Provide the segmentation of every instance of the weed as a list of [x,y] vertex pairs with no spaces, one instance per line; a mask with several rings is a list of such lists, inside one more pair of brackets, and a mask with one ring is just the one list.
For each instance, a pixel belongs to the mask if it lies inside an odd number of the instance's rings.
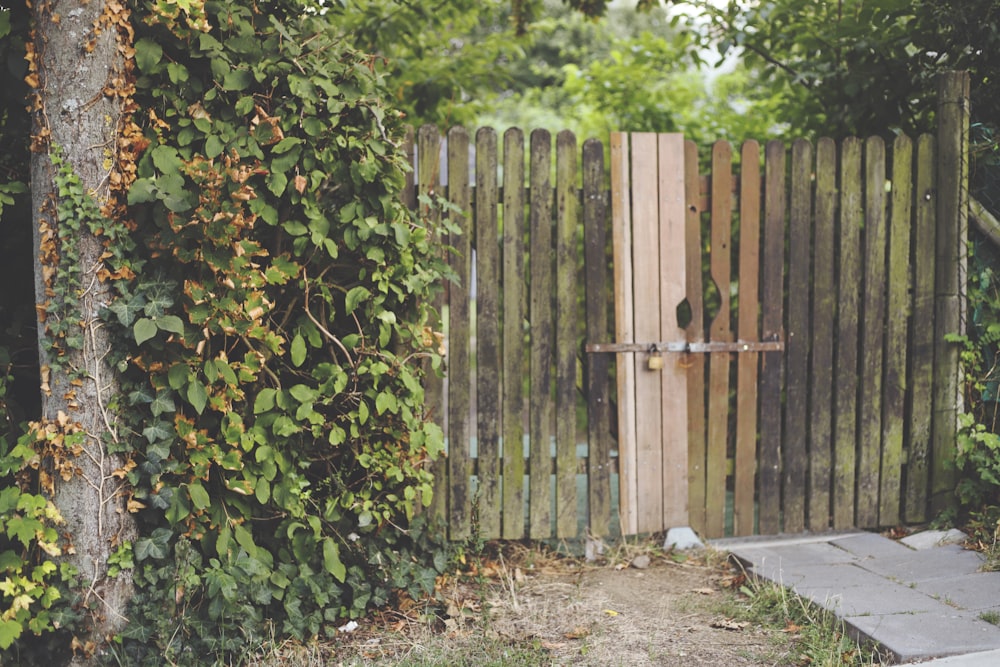
[[980,619],[990,624],[1000,626],[1000,612],[995,611],[991,610],[980,612],[979,617]]

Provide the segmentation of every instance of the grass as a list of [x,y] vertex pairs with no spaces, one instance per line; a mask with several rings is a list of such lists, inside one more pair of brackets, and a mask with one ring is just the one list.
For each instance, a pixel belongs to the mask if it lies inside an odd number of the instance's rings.
[[794,594],[776,583],[745,578],[739,588],[742,595],[730,607],[719,610],[739,620],[766,627],[778,628],[786,635],[794,639],[792,646],[797,655],[791,656],[794,664],[829,667],[856,667],[887,664],[877,647],[868,642],[858,642],[849,636],[842,622],[832,613]]

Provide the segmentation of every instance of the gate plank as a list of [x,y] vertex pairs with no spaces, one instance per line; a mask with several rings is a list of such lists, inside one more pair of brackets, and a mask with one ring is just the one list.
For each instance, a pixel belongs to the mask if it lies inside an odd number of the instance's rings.
[[[604,155],[602,143],[595,139],[588,139],[583,146],[583,182],[585,278],[586,337],[589,342],[602,342],[609,339],[607,296],[607,250],[606,203],[602,188],[604,180]],[[589,533],[593,536],[604,536],[610,533],[611,499],[610,474],[610,391],[609,382],[610,360],[607,354],[591,354],[586,357],[586,373],[588,432],[588,465]]]
[[448,199],[459,209],[450,213],[451,221],[461,232],[452,238],[450,244],[456,251],[449,256],[449,262],[460,280],[451,284],[449,292],[448,341],[448,367],[449,381],[448,404],[449,440],[448,462],[450,490],[448,510],[449,534],[452,539],[463,539],[470,534],[471,520],[469,487],[471,470],[469,449],[470,441],[470,321],[469,289],[472,276],[472,231],[467,213],[470,201],[469,176],[468,170],[469,140],[467,131],[460,126],[448,131]]
[[833,385],[834,318],[836,307],[836,296],[834,278],[836,194],[836,144],[832,139],[822,138],[817,143],[816,187],[813,232],[814,252],[812,306],[813,310],[810,382],[810,404],[809,433],[810,445],[808,527],[809,531],[822,531],[830,526],[831,516],[832,413]]
[[525,468],[524,445],[524,380],[526,373],[524,342],[524,322],[526,310],[526,294],[524,258],[525,217],[524,212],[524,134],[519,128],[510,128],[504,133],[503,204],[503,400],[502,417],[503,439],[503,538],[508,539],[520,539],[525,536],[524,479]]
[[[634,307],[631,288],[633,279],[630,180],[630,156],[629,133],[611,133],[611,165],[612,203],[616,341],[620,343],[635,343],[633,315]],[[622,533],[626,535],[638,533],[636,508],[638,503],[636,473],[634,465],[636,444],[635,407],[636,394],[634,380],[636,372],[635,354],[619,353],[616,357],[617,373],[618,427],[619,493]]]
[[[740,165],[740,208],[738,337],[740,341],[758,341],[760,212],[761,185],[760,176],[760,146],[755,140],[743,143]],[[737,357],[736,447],[734,473],[734,534],[738,536],[751,535],[754,531],[754,499],[756,463],[758,352],[740,352]]]
[[557,134],[556,185],[557,215],[556,220],[556,500],[556,537],[574,537],[578,534],[576,479],[576,388],[577,370],[576,317],[578,280],[576,263],[577,247],[576,235],[578,220],[576,180],[577,165],[575,136],[569,130]]
[[497,136],[495,130],[483,127],[476,132],[476,164],[475,229],[476,265],[476,344],[478,456],[478,487],[477,502],[480,535],[484,538],[493,539],[500,537],[499,452],[501,391],[500,376],[499,250],[497,209],[498,201],[497,176]]
[[792,144],[789,234],[788,320],[786,350],[786,399],[783,446],[783,531],[788,532],[801,532],[805,527],[805,483],[808,464],[807,419],[808,402],[809,308],[812,163],[812,144],[806,140],[797,138]]
[[553,345],[553,243],[551,169],[551,136],[548,131],[536,129],[530,135],[530,281],[530,327],[531,337],[530,360],[530,446],[529,515],[530,537],[535,538],[551,537],[551,490],[553,401],[551,395]]
[[885,214],[886,195],[885,188],[885,145],[880,137],[869,137],[865,143],[865,168],[864,283],[863,313],[861,339],[861,395],[859,413],[857,525],[862,528],[878,527],[878,500],[882,423],[882,381],[884,358],[883,353],[886,307],[885,276],[886,242],[887,238]]
[[[784,340],[783,327],[783,283],[786,199],[785,194],[785,174],[786,152],[782,141],[769,141],[765,149],[765,209],[762,269],[762,311],[761,326],[763,341]],[[777,534],[780,530],[780,485],[782,364],[783,352],[768,352],[761,355],[760,410],[760,440],[758,470],[758,496],[759,532],[763,534]]]
[[918,138],[917,148],[915,197],[916,207],[913,235],[913,266],[911,270],[913,289],[910,367],[911,387],[908,410],[911,415],[906,468],[905,517],[906,522],[924,522],[927,518],[929,471],[928,460],[930,452],[933,399],[934,328],[925,324],[934,320],[934,307],[936,219],[936,148],[934,135],[924,134]]
[[912,143],[908,136],[900,135],[894,141],[892,153],[892,172],[891,215],[888,234],[887,313],[883,401],[882,450],[878,523],[882,526],[896,525],[901,520],[900,503],[905,410],[908,302],[909,296],[909,267],[912,185]]
[[841,191],[840,208],[837,333],[835,341],[835,401],[833,505],[835,529],[844,529],[855,526],[855,472],[857,433],[858,351],[858,321],[862,275],[861,266],[862,195],[861,176],[861,140],[850,136],[842,142],[840,176]]
[[[424,125],[418,129],[417,172],[417,194],[432,197],[437,196],[440,177],[440,134],[438,128],[432,125]],[[427,373],[424,381],[426,410],[429,418],[436,420],[440,423],[447,440],[448,434],[447,416],[444,412],[444,379],[428,364],[426,368]],[[429,466],[434,477],[434,493],[428,510],[431,516],[442,523],[446,523],[447,503],[449,492],[449,483],[447,471],[447,458],[441,457]],[[438,219],[440,214],[436,207],[422,205],[419,215],[433,221]],[[434,299],[434,310],[441,316],[446,296],[443,291]],[[433,323],[443,331],[443,321]]]
[[[657,145],[657,135],[653,133],[632,133],[632,206],[633,262],[634,334],[637,341],[643,343],[662,340],[660,334],[660,263]],[[648,353],[637,353],[635,382],[636,438],[635,465],[638,497],[637,518],[638,532],[654,532],[662,529],[663,505],[662,492],[663,468],[662,454],[661,383],[660,373],[647,369]]]
[[[705,341],[705,324],[703,300],[701,219],[703,211],[701,205],[699,164],[697,144],[687,139],[684,146],[685,152],[686,229],[685,234],[686,289],[691,320],[686,329],[686,341],[700,343]],[[706,426],[705,373],[706,355],[689,354],[684,362],[687,366],[689,513],[691,528],[702,534],[705,530],[706,468]]]
[[[730,322],[730,286],[731,276],[730,243],[732,219],[732,176],[731,172],[732,150],[728,141],[717,141],[713,146],[711,184],[711,276],[718,291],[719,309],[710,326],[710,341],[730,342],[732,338]],[[723,536],[725,515],[729,400],[729,352],[710,354],[707,440],[706,489],[706,537],[713,538]]]
[[[682,133],[658,134],[659,209],[660,319],[660,340],[681,341],[686,336],[677,319],[677,308],[686,296],[686,263],[679,253],[685,246],[685,231],[686,208],[685,204],[684,139]],[[681,355],[671,354],[665,359],[661,372],[662,458],[663,462],[661,486],[663,499],[663,512],[660,529],[689,526],[688,500],[687,385],[686,372]]]

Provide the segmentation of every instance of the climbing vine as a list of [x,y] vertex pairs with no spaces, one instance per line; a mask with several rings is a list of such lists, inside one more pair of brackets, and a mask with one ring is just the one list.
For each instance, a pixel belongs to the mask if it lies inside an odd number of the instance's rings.
[[130,664],[193,660],[230,654],[277,622],[281,631],[300,638],[330,632],[339,619],[358,616],[403,589],[414,595],[429,593],[445,565],[444,552],[417,512],[433,488],[425,464],[443,449],[443,434],[424,414],[421,375],[436,350],[424,345],[434,317],[427,306],[444,273],[438,230],[398,203],[405,165],[397,145],[399,118],[383,106],[384,91],[371,59],[333,40],[321,16],[299,16],[293,7],[269,6],[266,13],[253,6],[191,2],[136,6],[135,107],[144,146],[128,196],[128,211],[142,264],[135,278],[115,281],[119,293],[106,315],[122,334],[120,365],[128,378],[127,412],[134,433],[126,472],[142,535],[120,555],[122,565],[135,565],[136,616],[119,648]]

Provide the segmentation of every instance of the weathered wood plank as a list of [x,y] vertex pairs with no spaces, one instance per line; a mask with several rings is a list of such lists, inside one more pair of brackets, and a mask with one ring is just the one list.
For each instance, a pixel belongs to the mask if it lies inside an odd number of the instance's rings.
[[[758,313],[759,309],[761,184],[760,175],[760,147],[756,141],[746,141],[742,148],[740,164],[740,206],[738,340],[743,341],[759,341]],[[734,534],[740,536],[754,534],[756,461],[758,374],[759,352],[742,352],[737,355],[736,442],[734,474]]]
[[788,532],[801,532],[805,527],[805,486],[808,463],[807,421],[808,411],[809,308],[812,163],[812,144],[806,140],[798,139],[792,143],[789,234],[788,321],[786,348],[786,399],[782,456],[783,464],[783,531]]
[[934,321],[935,300],[936,200],[936,146],[934,135],[924,134],[917,141],[913,265],[910,273],[913,287],[909,362],[911,383],[908,394],[910,423],[906,461],[905,518],[907,522],[922,522],[927,520],[929,472],[932,430],[935,333],[929,323]]
[[882,441],[878,523],[882,526],[897,525],[901,518],[900,510],[903,445],[905,422],[906,367],[907,362],[909,299],[909,265],[912,191],[912,141],[903,134],[894,140],[892,151],[891,205],[888,234],[887,307],[885,340]]
[[[608,259],[607,248],[607,210],[604,188],[604,155],[602,143],[595,139],[588,139],[583,146],[583,163],[582,167],[585,277],[586,339],[593,342],[611,340],[608,327],[607,280]],[[586,357],[586,391],[588,426],[588,487],[589,533],[594,536],[605,536],[609,534],[611,513],[610,454],[611,449],[610,388],[609,384],[610,358],[608,354],[591,354]]]
[[[417,169],[418,173],[417,194],[432,197],[438,193],[440,177],[440,133],[436,126],[424,125],[418,131]],[[448,432],[447,415],[445,414],[444,381],[436,369],[427,364],[424,383],[425,391],[425,404],[428,417],[440,424],[447,440]],[[430,465],[435,480],[433,497],[428,511],[432,517],[442,523],[446,523],[447,503],[449,492],[447,460],[443,456]],[[440,212],[435,208],[427,205],[421,205],[419,215],[430,220],[437,220]],[[435,298],[434,305],[436,313],[442,314],[446,296],[442,293]],[[445,323],[438,321],[431,324],[437,326],[443,333]]]
[[[686,297],[686,264],[681,254],[686,244],[686,211],[684,139],[682,133],[658,134],[659,226],[660,340],[679,341],[684,339],[685,333],[677,318],[677,308]],[[661,529],[689,526],[688,497],[687,380],[682,355],[671,354],[665,358],[661,372],[662,474],[663,514],[661,520]]]
[[577,251],[578,205],[576,182],[577,178],[577,145],[575,136],[570,131],[562,131],[556,137],[556,322],[556,507],[556,537],[574,537],[578,535],[576,476],[576,413],[577,348],[576,333],[577,288],[578,284]]
[[838,311],[835,342],[835,400],[833,512],[835,529],[844,529],[855,526],[855,499],[858,390],[858,321],[862,278],[861,245],[861,232],[863,225],[861,170],[862,143],[858,138],[851,137],[844,140],[841,146],[840,184],[840,208],[838,286]]
[[[761,328],[763,341],[784,340],[783,323],[783,279],[786,205],[785,176],[786,152],[782,141],[769,141],[765,149],[765,201],[761,290]],[[781,509],[780,496],[782,423],[781,416],[783,352],[770,352],[761,355],[760,387],[760,437],[758,471],[758,498],[759,532],[763,534],[777,534],[781,529],[780,513]]]
[[479,531],[484,539],[500,538],[500,474],[501,380],[499,288],[498,187],[497,176],[498,156],[496,131],[491,128],[480,128],[476,134],[476,160],[475,231],[474,235],[476,251],[476,337],[478,480],[477,498]]
[[503,388],[502,404],[503,454],[503,521],[502,534],[505,539],[520,539],[525,536],[524,477],[525,472],[524,441],[524,379],[526,374],[524,328],[527,306],[524,251],[525,225],[524,181],[524,134],[519,128],[510,128],[504,133],[503,206]]
[[[625,133],[611,133],[611,170],[615,321],[615,341],[621,343],[635,343],[633,315],[634,307],[631,288],[633,279],[630,180],[630,156],[629,135]],[[616,356],[617,380],[618,421],[619,500],[622,531],[625,535],[638,533],[637,511],[638,501],[635,465],[636,438],[635,413],[635,380],[636,370],[635,355],[620,352]]]
[[816,179],[813,230],[813,237],[812,338],[810,364],[810,403],[809,432],[810,450],[808,516],[807,526],[810,531],[825,531],[831,523],[831,487],[833,380],[834,322],[836,307],[835,275],[834,271],[837,159],[835,142],[827,137],[817,141]]
[[[632,204],[633,264],[634,334],[637,341],[642,343],[662,340],[660,333],[660,296],[658,175],[657,162],[657,135],[653,133],[632,133],[631,138],[631,188]],[[662,397],[660,372],[648,370],[648,353],[638,353],[635,381],[636,458],[633,464],[636,470],[638,506],[637,519],[639,532],[653,532],[661,530],[663,513],[662,482],[663,478],[661,405]]]
[[948,72],[941,75],[939,82],[938,130],[937,223],[935,341],[934,415],[931,466],[931,513],[935,514],[954,503],[955,470],[951,463],[954,459],[958,426],[958,416],[962,409],[959,379],[959,344],[948,340],[949,334],[962,334],[965,282],[968,196],[969,72]]
[[452,539],[463,539],[471,533],[471,516],[470,477],[471,473],[470,444],[470,412],[471,408],[470,387],[470,300],[469,289],[472,277],[472,231],[469,218],[470,202],[469,173],[469,136],[464,128],[456,127],[449,130],[447,139],[448,161],[448,200],[460,210],[449,213],[452,222],[461,232],[451,236],[450,244],[456,251],[449,256],[449,262],[459,281],[452,283],[449,292],[448,336],[448,375],[449,379],[448,404],[449,439],[448,460],[450,491],[448,508],[449,534]]
[[886,302],[886,189],[886,165],[884,141],[879,137],[869,137],[865,143],[864,169],[865,187],[864,265],[864,289],[861,337],[861,360],[856,521],[859,528],[878,527],[878,500],[882,423],[882,399]]
[[[693,141],[687,140],[684,145],[685,151],[685,189],[686,193],[685,250],[687,300],[691,319],[686,329],[686,341],[698,343],[705,341],[705,322],[703,301],[701,207],[698,147]],[[692,529],[703,534],[705,527],[706,469],[706,425],[705,374],[706,354],[686,355],[688,408],[688,462],[689,514]]]
[[[732,147],[727,141],[716,141],[712,151],[711,224],[711,242],[710,273],[718,292],[719,309],[712,321],[709,332],[710,341],[728,342],[732,340],[730,308],[731,254],[730,243],[732,220]],[[729,377],[730,357],[728,353],[712,353],[709,360],[709,381],[706,478],[706,536],[712,538],[724,536],[725,514],[729,401]]]
[[535,129],[531,134],[530,141],[530,298],[530,410],[529,533],[532,538],[551,537],[551,452],[553,432],[554,403],[551,397],[554,328],[552,302],[554,284],[551,170],[551,136],[548,131]]

